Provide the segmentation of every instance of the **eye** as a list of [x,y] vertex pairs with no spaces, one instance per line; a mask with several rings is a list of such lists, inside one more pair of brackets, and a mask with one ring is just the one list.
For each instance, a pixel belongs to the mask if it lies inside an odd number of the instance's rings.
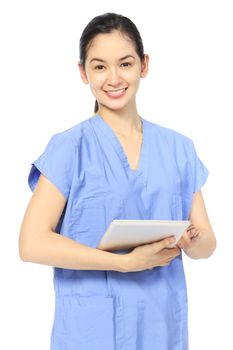
[[97,65],[96,67],[95,65],[95,70],[103,70],[104,66],[102,65]]
[[124,62],[123,64],[122,62],[122,66],[125,68],[127,68],[132,65],[128,62]]

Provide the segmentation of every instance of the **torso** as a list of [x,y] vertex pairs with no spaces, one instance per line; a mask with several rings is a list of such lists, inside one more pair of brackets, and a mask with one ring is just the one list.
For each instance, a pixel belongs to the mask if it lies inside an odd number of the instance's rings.
[[[176,134],[172,134],[168,131],[144,120],[144,140],[141,154],[142,137],[139,132],[128,138],[119,134],[118,143],[110,128],[99,115],[85,122],[83,130],[79,126],[54,138],[54,152],[49,148],[46,153],[46,157],[41,159],[47,161],[46,167],[51,161],[50,174],[56,182],[59,170],[62,188],[67,185],[67,169],[73,169],[72,176],[69,180],[70,188],[67,206],[59,233],[89,247],[96,248],[105,231],[113,220],[182,220],[187,219],[191,203],[195,179],[192,179],[195,163],[188,159],[191,148],[187,141]],[[187,350],[187,304],[186,285],[181,255],[171,262],[171,266],[125,274],[117,271],[75,270],[56,268],[54,278],[56,297],[56,309],[52,340],[52,350],[56,349],[63,344],[69,348],[95,348],[96,344],[102,342],[102,348],[112,350],[127,343],[129,348],[134,348],[139,340],[139,349],[150,349],[154,347],[161,350],[178,348]],[[129,166],[135,169],[140,159],[141,172],[133,172],[129,170],[125,160],[127,156]],[[176,145],[179,155],[175,154],[172,145]],[[35,174],[31,174],[31,185],[35,180]],[[74,145],[70,140],[77,140],[74,154]],[[57,172],[52,172],[57,163]],[[104,337],[107,329],[108,337]]]

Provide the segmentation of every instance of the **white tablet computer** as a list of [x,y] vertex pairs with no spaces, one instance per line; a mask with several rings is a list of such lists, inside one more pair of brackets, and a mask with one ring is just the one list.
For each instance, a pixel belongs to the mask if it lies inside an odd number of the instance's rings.
[[183,221],[171,220],[113,220],[110,224],[99,243],[97,248],[103,250],[117,250],[133,248],[137,246],[158,241],[170,236],[175,236],[176,242],[169,247],[173,247],[181,237],[190,224],[191,222],[187,220]]

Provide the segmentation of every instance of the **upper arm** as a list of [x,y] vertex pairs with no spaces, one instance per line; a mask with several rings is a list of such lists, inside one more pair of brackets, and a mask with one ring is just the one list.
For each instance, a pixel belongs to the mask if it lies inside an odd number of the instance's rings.
[[53,183],[42,174],[41,174],[38,181],[34,191],[29,202],[24,215],[20,230],[20,251],[24,250],[24,249],[41,235],[49,231],[53,231],[55,230],[64,208],[66,203],[66,199],[63,194],[59,191]]
[[201,229],[205,229],[213,233],[213,232],[208,216],[204,201],[201,190],[199,190],[193,194],[192,205],[190,214],[189,219],[193,224],[195,226]]

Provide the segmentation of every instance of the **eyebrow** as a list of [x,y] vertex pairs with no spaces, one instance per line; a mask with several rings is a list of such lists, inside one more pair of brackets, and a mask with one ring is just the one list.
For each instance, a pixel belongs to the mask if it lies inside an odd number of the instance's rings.
[[[106,63],[106,61],[102,59],[98,58],[92,58],[89,63],[92,63],[94,61],[103,62],[101,63]],[[127,55],[119,59],[119,61],[122,61],[126,59],[131,58],[135,59],[136,58],[132,55]]]

